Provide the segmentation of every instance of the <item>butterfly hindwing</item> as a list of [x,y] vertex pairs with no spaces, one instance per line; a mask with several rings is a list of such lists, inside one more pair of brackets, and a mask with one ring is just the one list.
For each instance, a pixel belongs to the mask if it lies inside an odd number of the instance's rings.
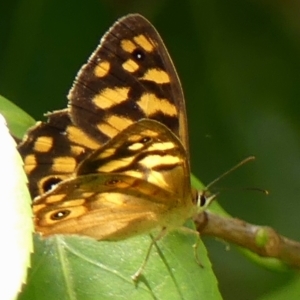
[[57,233],[74,233],[87,235],[100,240],[122,239],[137,234],[147,232],[156,227],[176,227],[182,224],[196,208],[191,201],[191,189],[186,183],[187,169],[184,149],[178,138],[166,127],[162,124],[152,120],[142,120],[131,125],[105,145],[94,152],[83,161],[77,171],[76,177],[62,182],[53,189],[35,200],[33,204],[36,229],[46,235]]
[[[36,230],[45,236],[62,233],[86,235],[101,240],[120,240],[138,234],[148,232],[160,226],[177,226],[184,222],[194,209],[194,206],[176,207],[170,200],[170,198],[180,201],[180,199],[176,199],[169,191],[164,190],[159,187],[141,179],[136,178],[125,175],[105,174],[91,174],[85,176],[84,180],[80,177],[66,180],[58,185],[54,190],[47,193],[36,199],[33,207],[35,226]],[[176,212],[176,218],[172,217]]]
[[71,121],[67,109],[46,114],[48,118],[47,122],[38,122],[34,127],[30,129],[20,145],[18,145],[18,149],[23,158],[25,171],[29,179],[29,189],[33,198],[49,190],[52,186],[73,175],[78,165],[92,150],[100,147],[100,144],[90,138],[81,130],[73,125]]

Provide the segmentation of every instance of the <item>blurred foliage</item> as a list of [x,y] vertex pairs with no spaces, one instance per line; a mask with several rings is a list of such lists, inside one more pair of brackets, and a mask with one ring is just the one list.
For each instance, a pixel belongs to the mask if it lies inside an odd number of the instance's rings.
[[[209,182],[246,156],[255,155],[257,160],[232,174],[213,188],[232,190],[221,192],[220,202],[232,215],[253,223],[271,226],[288,237],[300,240],[299,223],[300,202],[298,198],[300,171],[300,107],[298,103],[300,95],[300,10],[298,1],[244,1],[230,0],[146,1],[63,1],[1,0],[0,22],[0,93],[20,106],[36,119],[41,119],[42,113],[65,107],[67,102],[65,97],[78,70],[96,46],[102,35],[117,18],[129,12],[140,12],[151,20],[161,34],[177,68],[185,91],[190,129],[190,140],[193,172],[204,182]],[[274,273],[260,268],[238,254],[233,246],[227,252],[223,243],[207,240],[208,248],[224,299],[240,299],[242,295],[247,295],[247,299],[263,299],[264,295],[272,294],[272,299],[277,299],[276,290],[284,290],[295,278],[293,273]],[[270,193],[268,197],[258,193],[240,191],[251,186],[268,189]]]

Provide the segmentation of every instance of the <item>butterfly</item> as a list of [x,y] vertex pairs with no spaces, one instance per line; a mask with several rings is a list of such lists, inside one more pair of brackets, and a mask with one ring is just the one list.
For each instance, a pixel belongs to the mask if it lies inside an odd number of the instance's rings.
[[160,230],[150,246],[145,260],[135,276],[136,279],[142,271],[155,241],[170,231],[182,227],[185,221],[204,209],[210,203],[201,191],[196,191],[191,187],[187,121],[184,98],[180,82],[170,57],[160,36],[151,23],[139,14],[131,14],[118,20],[102,38],[99,45],[86,63],[80,70],[68,95],[69,104],[67,108],[47,114],[48,122],[39,122],[28,132],[19,148],[29,180],[30,193],[34,199],[33,206],[35,229],[44,236],[56,234],[76,234],[89,236],[99,240],[120,240],[140,234],[150,233],[156,229]]

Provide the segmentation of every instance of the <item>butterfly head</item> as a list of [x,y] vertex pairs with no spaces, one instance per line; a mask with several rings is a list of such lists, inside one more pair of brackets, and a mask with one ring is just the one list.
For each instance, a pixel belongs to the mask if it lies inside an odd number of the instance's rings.
[[199,213],[205,210],[217,196],[219,194],[210,194],[208,190],[204,189],[205,190],[200,190],[194,191],[194,204],[197,206],[198,210],[197,208],[198,213]]

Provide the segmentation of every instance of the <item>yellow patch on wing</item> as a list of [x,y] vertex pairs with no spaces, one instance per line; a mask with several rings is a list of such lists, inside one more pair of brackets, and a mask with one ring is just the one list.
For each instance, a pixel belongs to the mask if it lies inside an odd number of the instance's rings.
[[161,112],[169,116],[177,116],[177,110],[175,106],[166,99],[162,99],[151,93],[144,93],[141,97],[137,102],[137,103],[144,112],[148,117],[157,112]]
[[163,155],[165,156],[157,155],[149,155],[144,158],[145,159],[140,160],[140,164],[144,165],[146,168],[151,169],[156,166],[171,165],[175,164],[180,162],[180,158],[175,156],[169,155]]
[[63,156],[65,157],[58,157],[53,159],[52,171],[54,172],[65,173],[72,173],[75,169],[77,165],[77,164],[76,160],[72,157],[68,156]]
[[136,135],[131,135],[128,137],[128,141],[131,142],[135,143],[136,142],[140,140],[141,139],[141,135],[134,134]]
[[83,198],[73,199],[73,197],[70,201],[69,198],[67,201],[63,201],[60,206],[61,207],[79,206],[83,206],[81,205],[85,204],[85,199]]
[[123,63],[122,66],[123,69],[131,73],[132,73],[139,69],[139,65],[134,61],[131,59],[129,59]]
[[74,126],[68,126],[66,130],[68,137],[69,140],[73,143],[78,144],[91,149],[96,149],[100,147],[99,143],[90,138],[82,131],[78,128]]
[[53,145],[53,138],[48,136],[39,136],[34,143],[34,145],[33,147],[35,151],[44,153],[49,152]]
[[94,192],[83,192],[82,195],[83,198],[89,198],[95,194]]
[[85,148],[80,146],[71,145],[70,149],[71,153],[75,156],[79,156],[81,154],[85,152]]
[[46,202],[47,203],[54,203],[59,202],[65,198],[66,196],[66,194],[53,194],[48,196],[47,195]]
[[170,150],[174,148],[174,143],[170,142],[163,142],[159,143],[155,143],[151,145],[148,149],[149,151],[156,150],[164,151],[165,150]]
[[144,174],[140,172],[132,170],[127,170],[129,171],[125,171],[124,174],[125,174],[132,177],[141,179],[142,178],[144,177]]
[[117,151],[113,148],[107,148],[109,149],[105,149],[103,152],[102,151],[98,157],[100,159],[104,159],[110,157],[115,154],[115,151]]
[[144,145],[141,143],[135,143],[131,144],[129,147],[128,145],[128,149],[134,151],[142,149]]
[[136,36],[133,38],[136,43],[140,46],[146,51],[148,52],[152,52],[154,48],[154,45],[142,34],[138,36]]
[[155,137],[159,134],[158,132],[147,129],[141,132],[141,136],[151,137]]
[[130,40],[125,40],[125,39],[121,41],[121,46],[123,50],[129,53],[131,53],[137,48],[135,44]]
[[110,63],[107,61],[100,61],[98,65],[96,66],[94,70],[94,74],[96,77],[100,77],[100,78],[104,77],[109,73],[110,67]]
[[160,187],[161,188],[169,190],[169,186],[165,180],[164,176],[159,172],[155,171],[151,171],[148,175],[147,177],[147,181],[155,185]]
[[28,174],[30,173],[36,168],[37,164],[37,163],[35,155],[34,155],[30,154],[32,155],[27,155],[24,160],[24,169],[27,175]]
[[40,210],[46,207],[46,204],[34,204],[33,202],[32,210],[33,208],[33,212],[34,214]]
[[155,83],[160,84],[170,83],[170,78],[168,74],[168,73],[163,70],[161,70],[154,68],[155,69],[150,69],[145,73],[143,77],[139,78],[141,79],[151,81]]
[[107,88],[103,90],[92,99],[93,103],[98,107],[102,109],[108,109],[127,100],[128,98],[128,93],[130,89],[129,87],[122,87],[120,88]]
[[100,131],[107,136],[111,138],[118,134],[119,132],[119,131],[110,125],[105,123],[99,123],[97,126],[98,130]]
[[129,119],[125,117],[114,115],[110,115],[106,120],[106,122],[115,128],[119,131],[123,131],[126,128],[133,123],[132,120]]
[[126,198],[122,195],[123,194],[110,192],[111,193],[102,193],[97,200],[98,204],[97,206],[99,206],[99,204],[103,204],[100,206],[105,207],[111,207],[115,209],[119,206],[123,205],[126,200]]
[[133,161],[135,157],[133,156],[131,157],[129,157],[116,160],[113,160],[101,166],[97,169],[98,172],[102,172],[109,173],[113,172],[117,169],[127,167]]

